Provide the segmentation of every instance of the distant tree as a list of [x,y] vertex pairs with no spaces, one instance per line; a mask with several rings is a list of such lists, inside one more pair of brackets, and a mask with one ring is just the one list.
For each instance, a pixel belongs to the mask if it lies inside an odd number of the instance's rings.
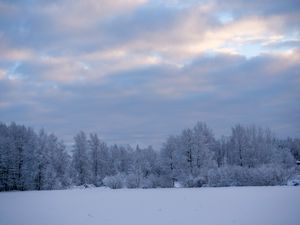
[[35,155],[37,137],[33,130],[24,126],[19,126],[14,123],[12,123],[9,128],[10,132],[12,147],[11,145],[12,163],[10,166],[12,186],[12,190],[29,190],[34,189],[34,177]]
[[176,136],[170,136],[163,145],[160,152],[155,151],[151,146],[144,148],[137,146],[135,150],[129,146],[120,146],[116,145],[108,146],[94,133],[87,138],[84,132],[78,133],[74,138],[73,150],[71,157],[67,152],[64,143],[53,134],[47,134],[43,129],[37,134],[30,128],[12,123],[8,125],[0,123],[0,191],[21,190],[36,190],[61,189],[73,185],[80,185],[92,183],[98,186],[104,185],[113,188],[120,188],[125,186],[129,188],[140,188],[173,187],[178,184],[188,187],[215,186],[273,185],[285,184],[287,180],[296,173],[296,160],[299,160],[300,150],[300,139],[277,139],[269,129],[265,129],[255,126],[247,126],[237,125],[233,127],[229,137],[216,140],[212,132],[205,123],[198,122],[194,127],[183,130],[181,134]]
[[230,138],[230,146],[231,150],[229,153],[228,161],[230,164],[237,165],[243,167],[244,163],[244,155],[246,150],[248,146],[246,132],[245,128],[240,125],[236,125],[236,126],[232,128],[232,134]]
[[179,148],[178,150],[179,144],[179,138],[175,136],[169,136],[166,142],[164,143],[160,153],[160,159],[161,169],[164,176],[165,182],[171,182],[171,186],[174,187],[174,184],[178,177],[180,167],[179,156],[178,158]]
[[129,172],[131,160],[129,151],[124,146],[120,146],[114,145],[110,147],[111,160],[113,171],[114,174],[121,173],[127,173]]
[[213,167],[215,166],[214,153],[215,148],[217,147],[217,143],[212,132],[207,126],[205,123],[201,123],[199,122],[194,126],[193,131],[193,145],[194,163],[193,161],[194,167],[194,175],[201,173],[201,170]]
[[81,132],[77,134],[74,138],[75,144],[74,142],[72,159],[73,181],[76,185],[82,185],[90,182],[91,178],[91,172],[90,163],[88,155],[89,148],[88,143],[86,136],[86,135],[82,130]]
[[50,134],[48,137],[49,156],[48,156],[50,161],[49,164],[47,172],[48,188],[49,189],[60,189],[69,186],[71,182],[70,177],[69,179],[70,173],[70,157],[66,151],[66,148],[63,142],[58,140],[58,139],[54,134]]
[[38,137],[37,141],[37,145],[35,153],[35,162],[33,171],[35,171],[35,189],[39,190],[60,189],[69,186],[70,184],[69,174],[70,158],[66,151],[63,143],[53,134],[47,135],[44,130],[41,130]]
[[194,149],[193,137],[193,133],[191,129],[184,129],[181,135],[181,145],[180,145],[182,153],[184,154],[184,160],[182,163],[182,170],[187,174],[193,174],[194,170],[194,155],[195,155],[193,151]]
[[172,136],[168,138],[161,151],[161,166],[165,179],[172,179],[172,184],[173,186],[176,180],[187,186],[201,186],[203,182],[203,176],[209,168],[215,167],[216,163],[214,158],[214,154],[217,149],[217,143],[214,137],[212,132],[205,123],[198,122],[192,129],[186,129],[178,136]]
[[7,191],[12,189],[13,184],[11,166],[13,165],[12,150],[13,150],[12,141],[10,134],[9,129],[5,124],[0,123],[0,190],[4,190]]
[[278,142],[275,137],[269,129],[263,129],[259,127],[254,126],[250,126],[246,127],[240,125],[236,125],[232,130],[232,134],[229,141],[228,148],[228,161],[230,165],[238,165],[242,167],[246,167],[251,168],[273,163],[276,164],[293,164],[291,154],[288,148],[284,147],[280,149],[278,145]]
[[215,148],[213,148],[214,154],[214,159],[216,162],[218,167],[221,167],[227,165],[228,151],[228,140],[223,135],[218,141],[217,139]]
[[289,138],[288,138],[284,140],[278,140],[277,144],[280,149],[285,149],[285,148],[289,149],[295,159],[296,160],[300,160],[300,139],[298,138],[293,138],[295,139]]
[[39,134],[36,152],[36,164],[35,187],[38,190],[45,189],[47,186],[46,181],[47,183],[47,173],[49,168],[47,168],[50,164],[49,148],[48,143],[48,137],[44,130],[41,130]]
[[109,155],[108,148],[106,144],[107,143],[105,143],[99,139],[98,135],[94,133],[95,134],[90,134],[89,142],[90,154],[91,170],[92,182],[95,186],[99,186],[102,185],[102,181],[106,175],[110,175],[109,161],[110,160]]
[[153,150],[151,146],[147,147],[149,148],[142,149],[137,145],[136,149],[135,151],[131,153],[131,165],[128,171],[127,184],[127,186],[132,188],[135,187],[143,187],[156,186],[155,182],[157,182],[153,178],[153,176],[158,176],[159,165],[157,153]]

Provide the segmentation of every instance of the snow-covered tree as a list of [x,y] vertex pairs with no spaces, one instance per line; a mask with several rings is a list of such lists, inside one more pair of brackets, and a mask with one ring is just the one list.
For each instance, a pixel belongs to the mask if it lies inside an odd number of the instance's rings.
[[129,150],[127,147],[127,149],[123,146],[114,145],[110,147],[111,161],[113,172],[114,174],[121,173],[128,173],[130,167],[131,161]]
[[54,134],[50,134],[48,137],[48,142],[49,164],[47,172],[47,177],[48,189],[58,189],[69,186],[71,182],[70,177],[70,157],[66,151],[66,148],[63,142],[58,140],[58,139]]
[[214,155],[214,151],[213,151],[217,146],[217,144],[214,138],[212,131],[208,128],[206,124],[198,122],[194,127],[193,130],[193,150],[194,158],[193,156],[194,162],[193,160],[194,168],[194,172],[196,175],[202,172],[201,171],[201,170],[213,167],[215,166]]
[[288,138],[284,140],[277,140],[277,144],[280,149],[285,149],[285,148],[289,149],[293,156],[294,156],[295,160],[299,160],[300,162],[300,139],[298,138]]
[[72,162],[72,166],[73,182],[77,185],[82,185],[90,182],[91,180],[91,170],[90,163],[88,155],[89,148],[88,141],[86,135],[83,131],[80,131],[74,138],[75,143],[74,144],[73,149]]
[[160,165],[162,174],[165,180],[164,184],[165,183],[169,183],[171,184],[167,186],[171,186],[174,187],[174,183],[178,178],[180,171],[179,150],[178,148],[180,144],[179,143],[179,138],[175,136],[169,136],[166,142],[164,143],[160,153]]
[[160,152],[155,151],[152,147],[144,148],[137,146],[135,150],[128,146],[120,146],[116,145],[108,146],[94,134],[90,134],[88,140],[84,132],[78,133],[74,138],[73,152],[71,156],[67,153],[65,145],[53,134],[47,134],[43,129],[37,134],[33,129],[13,123],[9,125],[0,123],[0,191],[19,190],[38,190],[66,188],[70,185],[80,185],[93,182],[96,186],[105,185],[114,188],[126,187],[135,188],[173,187],[176,181],[187,187],[214,186],[251,185],[269,185],[284,184],[288,178],[295,174],[296,160],[299,160],[300,150],[300,139],[290,139],[280,140],[275,137],[269,129],[265,129],[255,126],[247,126],[237,125],[233,127],[230,136],[216,140],[212,132],[205,123],[198,123],[192,128],[186,129],[179,135],[169,137],[163,145]]
[[90,154],[91,172],[91,176],[92,182],[95,186],[99,186],[102,185],[102,181],[106,175],[110,175],[111,168],[109,166],[109,161],[110,161],[108,149],[106,143],[100,140],[97,134],[93,133],[95,134],[90,134],[89,142]]

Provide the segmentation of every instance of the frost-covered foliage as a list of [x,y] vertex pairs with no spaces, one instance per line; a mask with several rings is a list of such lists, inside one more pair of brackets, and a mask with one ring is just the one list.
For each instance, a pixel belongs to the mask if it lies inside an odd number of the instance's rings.
[[111,176],[106,176],[103,180],[103,184],[108,187],[114,189],[119,189],[123,187],[124,185],[124,176],[122,174],[118,173],[118,174]]
[[126,182],[126,187],[129,188],[138,188],[140,184],[140,182],[139,177],[134,174],[131,173],[126,176],[125,184]]
[[297,175],[292,177],[288,180],[287,185],[290,186],[300,186],[300,175]]
[[81,131],[81,132],[74,137],[74,139],[75,143],[73,147],[72,168],[72,174],[73,182],[77,185],[82,185],[88,183],[90,183],[91,179],[91,165],[88,156],[88,142],[85,133]]
[[186,187],[217,186],[234,186],[257,185],[278,185],[285,184],[290,176],[295,173],[295,158],[300,148],[297,144],[297,139],[288,139],[284,141],[280,141],[276,139],[270,130],[252,126],[247,127],[239,125],[233,127],[231,135],[227,138],[223,137],[219,140],[215,140],[211,132],[204,123],[199,123],[192,129],[185,129],[180,136],[170,136],[165,143],[161,151],[161,160],[162,164],[161,168],[165,177],[174,183],[175,181]]
[[300,161],[300,139],[298,138],[290,139],[292,138],[288,138],[284,140],[277,140],[279,148],[284,149],[286,149],[290,151],[296,160]]
[[30,128],[12,123],[11,125],[0,124],[0,191],[19,190],[29,190],[60,189],[66,187],[70,184],[70,176],[69,171],[70,157],[66,152],[64,144],[60,141],[53,134],[49,135],[42,130],[37,134]]
[[203,172],[207,171],[209,168],[213,168],[217,166],[216,161],[214,158],[214,152],[217,147],[217,143],[215,139],[211,130],[203,123],[197,123],[193,129],[187,129],[182,132],[180,136],[172,136],[168,138],[162,149],[160,154],[161,158],[162,168],[167,179],[171,179],[173,184],[176,181],[180,182],[183,185],[189,187],[199,187],[203,185]]
[[219,187],[226,186],[265,186],[282,185],[286,184],[288,179],[296,172],[292,169],[286,169],[276,165],[264,165],[256,168],[245,168],[238,166],[232,166],[217,168],[213,169],[208,172],[207,179],[207,186]]
[[247,167],[251,168],[266,164],[275,163],[288,166],[294,164],[294,158],[293,158],[290,150],[286,148],[283,149],[279,147],[274,136],[269,129],[265,130],[254,126],[245,127],[238,125],[232,128],[232,133],[229,139],[228,143],[228,147],[226,150],[226,159],[228,164],[233,165],[237,165],[243,167]]
[[275,137],[270,130],[252,126],[237,125],[233,127],[230,135],[217,140],[205,123],[197,123],[193,128],[183,130],[181,134],[169,137],[163,145],[161,151],[155,151],[151,146],[146,148],[113,145],[109,146],[95,134],[86,135],[82,130],[74,138],[74,143],[69,156],[62,141],[52,134],[48,134],[42,129],[38,134],[30,128],[14,124],[8,125],[0,124],[0,191],[19,190],[30,190],[61,189],[71,186],[90,185],[101,186],[105,185],[111,188],[147,188],[179,186],[186,187],[221,186],[270,185],[277,185],[286,184],[287,180],[297,173],[296,164],[300,154],[300,139],[292,139],[280,140]]

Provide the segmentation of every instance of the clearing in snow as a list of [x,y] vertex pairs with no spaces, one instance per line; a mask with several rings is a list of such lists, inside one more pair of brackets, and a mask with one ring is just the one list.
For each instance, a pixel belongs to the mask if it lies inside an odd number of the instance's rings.
[[188,189],[184,188],[164,189],[124,189],[114,190],[103,188],[92,188],[79,190],[43,191],[35,191],[0,193],[0,225],[103,225],[190,225],[198,224],[209,225],[229,225],[233,224],[240,225],[300,225],[299,211],[300,207],[300,187],[275,187],[239,187],[217,188],[194,188]]

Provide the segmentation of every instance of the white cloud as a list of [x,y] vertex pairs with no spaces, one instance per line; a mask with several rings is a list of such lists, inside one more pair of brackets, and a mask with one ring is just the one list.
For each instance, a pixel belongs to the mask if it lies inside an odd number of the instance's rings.
[[55,24],[57,24],[63,29],[74,29],[85,30],[89,28],[93,29],[93,26],[97,26],[99,22],[107,17],[109,17],[123,13],[127,13],[136,8],[146,3],[148,0],[116,0],[112,1],[108,0],[101,1],[95,0],[65,0],[51,3],[45,7],[43,5],[39,6],[40,14],[47,16],[53,20]]
[[6,72],[7,74],[6,70],[0,68],[0,80],[5,78],[6,76]]
[[[36,5],[23,1],[0,2],[0,78],[1,118],[5,120],[34,121],[39,124],[44,123],[71,134],[76,126],[91,129],[100,126],[104,130],[108,130],[112,133],[118,130],[118,125],[122,124],[122,132],[132,131],[132,137],[137,137],[136,133],[147,134],[161,132],[165,134],[200,119],[221,124],[225,121],[244,122],[236,119],[258,121],[268,118],[271,125],[277,126],[295,123],[295,121],[287,122],[277,118],[287,118],[296,113],[300,82],[298,74],[300,57],[297,44],[300,39],[297,11],[291,7],[280,7],[286,3],[273,2],[269,4],[263,3],[260,8],[258,1],[247,3],[237,0],[227,2],[189,0],[185,1],[169,0],[164,1],[128,0],[107,1],[87,0],[35,1]],[[272,104],[265,108],[264,103],[272,100]],[[284,44],[284,50],[275,46]],[[293,42],[292,45],[285,45],[286,42]],[[299,129],[295,127],[289,133]],[[87,122],[81,119],[87,117]],[[280,106],[286,110],[279,110]],[[147,127],[147,131],[140,128]]]

